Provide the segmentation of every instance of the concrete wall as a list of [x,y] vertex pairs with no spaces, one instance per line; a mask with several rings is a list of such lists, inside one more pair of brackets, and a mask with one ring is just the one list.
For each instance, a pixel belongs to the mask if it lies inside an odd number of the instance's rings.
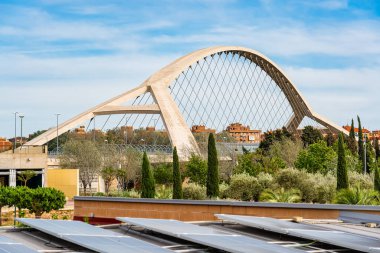
[[46,178],[46,182],[45,186],[50,187],[52,187],[62,191],[68,199],[72,199],[75,196],[79,195],[79,170],[77,169],[48,169],[47,172]]
[[11,151],[0,153],[0,169],[43,169],[47,167],[47,153],[43,153],[40,151],[39,153],[33,151],[29,152],[26,150],[22,150],[22,152],[13,153],[12,151]]
[[260,216],[278,218],[291,218],[295,216],[299,216],[310,219],[337,219],[341,210],[346,210],[376,214],[380,214],[380,209],[377,207],[340,205],[305,204],[271,203],[249,202],[217,201],[166,200],[146,199],[109,198],[105,197],[74,197],[74,219],[81,220],[85,217],[89,217],[91,223],[96,224],[119,223],[114,217],[130,217],[151,218],[174,219],[184,221],[205,221],[216,220],[214,214],[224,214],[247,215]]

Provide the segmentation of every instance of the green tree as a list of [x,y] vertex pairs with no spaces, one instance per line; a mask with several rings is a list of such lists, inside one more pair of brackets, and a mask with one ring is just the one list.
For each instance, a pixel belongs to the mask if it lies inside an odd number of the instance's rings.
[[64,168],[74,168],[79,169],[79,179],[82,184],[84,191],[85,196],[87,192],[87,188],[91,189],[91,185],[97,178],[99,174],[102,163],[102,157],[100,152],[98,148],[94,142],[89,140],[79,140],[71,139],[63,145],[62,153],[60,156],[60,165]]
[[376,161],[378,161],[380,156],[379,140],[378,138],[375,138],[374,141],[375,157]]
[[10,205],[10,194],[11,188],[9,187],[0,186],[0,226],[2,226],[2,209],[5,205],[6,206]]
[[24,186],[18,186],[14,188],[11,188],[9,194],[10,194],[10,198],[9,205],[11,206],[15,206],[18,210],[19,212],[19,214],[21,209],[26,208],[28,207],[28,203],[30,202],[31,193],[32,189],[29,188]]
[[180,169],[179,160],[176,147],[174,147],[173,152],[173,199],[181,199],[183,198],[182,189],[182,180],[180,172]]
[[352,118],[351,126],[348,139],[347,138],[347,143],[348,147],[353,155],[356,155],[358,151],[357,150],[357,145],[355,135],[354,121]]
[[143,157],[142,167],[142,171],[141,175],[142,175],[141,197],[144,198],[154,198],[155,196],[155,183],[153,175],[148,157],[146,153],[147,152],[144,152]]
[[273,143],[277,141],[281,141],[287,139],[293,139],[293,135],[284,127],[281,129],[277,129],[273,131],[268,131],[264,133],[264,137],[261,141],[259,147],[259,148],[265,152],[265,153],[269,151]]
[[208,197],[217,197],[219,193],[219,182],[218,159],[215,141],[214,135],[211,133],[209,134],[208,145],[208,160],[207,164],[208,166],[207,175],[206,192]]
[[326,135],[325,140],[327,144],[327,146],[331,147],[335,143],[336,139],[332,133],[330,132]]
[[338,145],[338,153],[337,172],[337,190],[344,189],[348,188],[348,179],[346,162],[346,158],[344,146],[343,133],[341,133],[339,134]]
[[31,179],[36,176],[36,175],[35,171],[31,170],[26,170],[21,172],[20,172],[17,177],[18,180],[22,181],[24,186],[27,186],[27,182]]
[[358,124],[358,153],[359,159],[362,164],[363,171],[364,173],[364,149],[363,138],[363,134],[362,130],[361,121],[359,116],[357,116]]
[[158,163],[160,164],[155,164],[153,170],[155,182],[158,184],[170,185],[173,181],[173,168],[172,164],[168,163]]
[[375,166],[374,171],[374,190],[375,190],[379,192],[380,192],[380,174],[379,172],[380,168],[377,166]]
[[34,213],[36,218],[40,218],[44,212],[49,212],[53,210],[57,210],[63,208],[66,202],[65,197],[63,192],[54,188],[44,187],[40,187],[33,189],[28,193],[30,194],[28,200],[26,204],[26,208],[28,209],[30,213]]
[[185,173],[185,177],[189,177],[191,181],[200,185],[204,186],[206,185],[207,175],[207,162],[200,157],[200,156],[193,154],[191,154],[189,161],[185,164],[186,169]]
[[117,170],[112,167],[104,167],[100,172],[100,174],[104,181],[105,188],[105,192],[108,196],[109,193],[110,187],[114,179],[115,181],[117,174]]
[[302,132],[301,139],[302,140],[305,147],[318,142],[321,140],[323,140],[323,137],[320,131],[317,129],[311,126],[305,126]]
[[323,174],[326,174],[331,171],[334,171],[336,167],[336,154],[332,147],[328,147],[325,141],[319,141],[319,142],[312,144],[306,149],[300,152],[295,163],[296,168],[301,169],[305,169],[310,173],[314,173],[319,172]]

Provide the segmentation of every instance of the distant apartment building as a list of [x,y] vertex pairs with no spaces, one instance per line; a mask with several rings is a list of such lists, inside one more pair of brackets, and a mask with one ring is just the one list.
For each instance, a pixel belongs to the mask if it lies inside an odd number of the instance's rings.
[[215,129],[207,128],[205,127],[207,126],[201,125],[193,125],[191,129],[191,132],[194,133],[211,133],[215,134],[216,132],[216,130]]
[[[362,128],[363,136],[365,136],[370,140],[374,139],[373,138],[373,132],[372,132],[369,130],[365,128]],[[347,125],[342,127],[349,132],[351,131],[351,126]],[[354,128],[354,132],[356,137],[358,137],[359,130],[358,128]]]
[[250,127],[249,126],[245,126],[239,123],[231,123],[226,129],[227,132],[239,143],[260,143],[261,139],[261,130],[256,130],[250,129]]
[[76,134],[81,135],[85,135],[86,133],[86,131],[85,126],[80,126],[79,128],[75,128],[74,131]]
[[6,139],[7,138],[0,137],[0,152],[2,152],[12,149],[13,143]]

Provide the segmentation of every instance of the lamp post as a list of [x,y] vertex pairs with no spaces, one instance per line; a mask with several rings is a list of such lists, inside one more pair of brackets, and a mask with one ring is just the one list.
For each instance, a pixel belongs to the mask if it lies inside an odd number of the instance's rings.
[[13,147],[13,154],[15,151],[16,145],[17,127],[16,129],[17,125],[17,114],[19,114],[19,112],[14,112],[14,131],[15,131]]
[[21,132],[21,146],[20,151],[21,153],[21,149],[23,145],[23,121],[24,115],[19,115],[20,120],[21,124],[20,122]]
[[62,115],[58,113],[54,115],[56,115],[56,152],[58,156],[59,144],[59,135],[58,130],[59,120],[59,116]]

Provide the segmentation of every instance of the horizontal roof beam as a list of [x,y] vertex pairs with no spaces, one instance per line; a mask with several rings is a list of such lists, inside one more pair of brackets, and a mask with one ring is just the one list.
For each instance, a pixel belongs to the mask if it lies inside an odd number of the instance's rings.
[[149,105],[142,105],[122,106],[105,106],[93,112],[95,116],[96,115],[101,115],[122,114],[160,114],[161,112],[157,104],[151,104]]

